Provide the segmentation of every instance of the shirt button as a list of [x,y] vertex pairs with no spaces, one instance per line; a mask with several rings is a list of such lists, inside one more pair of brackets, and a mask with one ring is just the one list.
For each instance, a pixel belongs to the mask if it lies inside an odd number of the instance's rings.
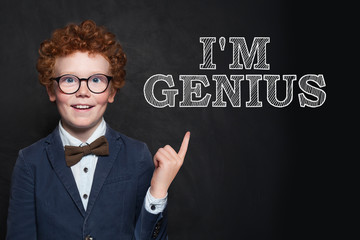
[[86,167],[82,170],[86,173],[88,172],[88,168]]
[[84,199],[87,199],[88,197],[87,193],[86,195],[85,193],[83,196]]
[[151,205],[151,210],[155,210],[156,209],[155,205]]

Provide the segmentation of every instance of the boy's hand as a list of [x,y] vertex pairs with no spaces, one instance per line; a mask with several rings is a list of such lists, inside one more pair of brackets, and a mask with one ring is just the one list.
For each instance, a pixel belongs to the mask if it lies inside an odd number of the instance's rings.
[[155,168],[151,182],[151,186],[150,191],[151,195],[156,198],[164,198],[168,192],[168,188],[178,172],[183,163],[187,150],[190,137],[190,132],[186,132],[181,145],[179,152],[177,153],[171,146],[167,145],[163,148],[159,148],[154,156],[153,161],[154,159]]

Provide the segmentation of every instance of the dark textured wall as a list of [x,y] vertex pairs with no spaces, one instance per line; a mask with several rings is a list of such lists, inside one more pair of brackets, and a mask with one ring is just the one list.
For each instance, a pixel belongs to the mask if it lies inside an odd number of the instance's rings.
[[[107,27],[116,34],[128,57],[126,86],[119,92],[115,102],[109,106],[105,116],[106,121],[115,129],[147,143],[153,155],[159,147],[169,144],[178,149],[186,129],[191,131],[190,145],[183,167],[171,186],[169,198],[169,240],[182,239],[316,239],[334,235],[327,230],[334,227],[335,218],[333,208],[334,177],[337,173],[332,160],[332,144],[327,123],[331,117],[331,108],[334,101],[330,93],[334,80],[334,64],[328,52],[335,41],[332,28],[336,18],[329,9],[333,9],[328,1],[326,6],[310,1],[220,1],[145,1],[97,1],[93,0],[67,1],[40,0],[34,1],[17,1],[2,1],[0,11],[0,49],[1,85],[0,104],[1,108],[0,127],[0,240],[5,236],[7,211],[12,169],[17,157],[18,150],[27,146],[51,132],[58,122],[59,118],[55,105],[49,102],[44,88],[38,83],[35,65],[40,42],[50,37],[51,31],[70,22],[78,23],[89,18]],[[308,73],[324,74],[327,86],[323,89],[328,95],[326,102],[319,108],[300,108],[297,96],[300,91],[296,82],[294,89],[294,101],[286,108],[275,108],[266,103],[266,85],[263,80],[260,86],[260,97],[264,105],[260,108],[246,108],[245,103],[248,99],[245,86],[241,108],[233,108],[230,104],[225,108],[179,108],[182,91],[182,82],[177,78],[181,74],[203,74],[208,76],[211,86],[203,89],[203,94],[210,92],[214,101],[214,81],[210,81],[213,74],[251,74],[297,74],[298,78]],[[249,45],[254,37],[270,37],[271,41],[267,47],[267,62],[272,66],[270,71],[240,70],[229,70],[227,65],[231,63],[231,45],[227,44],[224,52],[220,51],[218,45],[214,48],[214,61],[218,67],[216,71],[200,70],[199,65],[202,61],[202,46],[198,39],[202,36],[246,37]],[[144,99],[143,88],[145,81],[156,73],[171,74],[180,93],[176,100],[176,107],[159,109],[150,106]],[[279,88],[279,96],[284,96],[284,88]]]

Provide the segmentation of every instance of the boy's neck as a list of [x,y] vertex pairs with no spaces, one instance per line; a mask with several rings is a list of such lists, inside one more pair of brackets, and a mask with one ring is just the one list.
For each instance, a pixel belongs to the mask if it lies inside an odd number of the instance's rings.
[[72,136],[76,138],[82,142],[86,142],[91,136],[100,124],[102,122],[100,121],[95,125],[88,128],[78,128],[68,125],[65,121],[61,121],[62,127]]

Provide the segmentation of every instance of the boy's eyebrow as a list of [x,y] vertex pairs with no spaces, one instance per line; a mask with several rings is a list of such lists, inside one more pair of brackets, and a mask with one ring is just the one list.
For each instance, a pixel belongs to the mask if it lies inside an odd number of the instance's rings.
[[53,74],[56,75],[53,77],[57,77],[65,75],[73,75],[80,78],[87,78],[93,75],[98,74],[102,74],[110,76],[112,74],[110,73],[104,73],[101,71],[95,71],[91,73],[87,76],[82,76],[75,74],[77,73],[71,72],[66,72],[68,71],[61,73],[57,74]]

